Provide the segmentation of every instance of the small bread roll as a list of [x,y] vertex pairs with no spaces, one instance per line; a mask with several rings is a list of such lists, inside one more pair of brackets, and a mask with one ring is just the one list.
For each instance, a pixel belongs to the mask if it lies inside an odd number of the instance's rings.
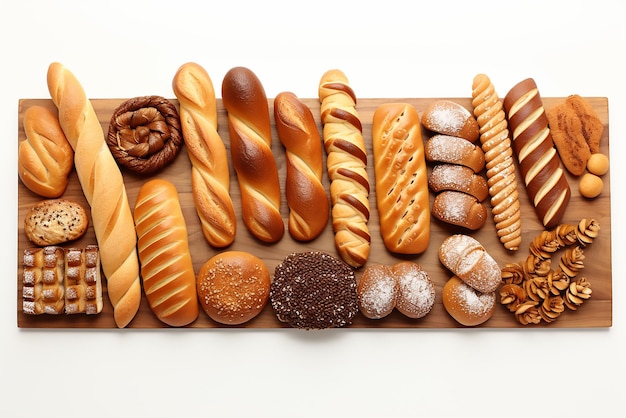
[[599,153],[592,154],[587,162],[587,169],[589,172],[598,176],[601,176],[607,173],[609,168],[609,158],[605,154]]
[[420,265],[409,261],[396,263],[392,268],[392,272],[396,279],[398,284],[398,293],[396,303],[396,308],[404,315],[411,318],[421,318],[427,315],[431,310],[435,301],[435,288],[426,271],[422,269]]
[[604,185],[603,180],[598,176],[594,174],[590,173],[585,173],[580,179],[579,185],[579,189],[582,196],[586,198],[592,199],[598,197],[602,192]]
[[201,268],[197,276],[197,290],[201,306],[209,317],[217,322],[228,325],[239,325],[249,321],[258,315],[264,308],[269,298],[270,286],[270,274],[265,264],[257,257],[249,253],[241,251],[225,251],[211,258]]
[[462,325],[467,326],[476,326],[485,322],[491,318],[495,310],[496,295],[495,292],[482,293],[473,288],[457,277],[453,275],[444,286],[442,292],[442,298],[444,307],[453,319]]
[[487,198],[489,190],[487,180],[482,176],[473,172],[469,167],[455,164],[447,164],[443,163],[434,166],[428,178],[428,183],[431,190],[436,193],[446,190],[453,190],[466,193],[472,195],[480,202],[484,201]]
[[448,100],[441,99],[434,102],[426,109],[422,117],[422,124],[426,129],[441,134],[454,136],[462,138],[472,142],[478,141],[479,135],[479,127],[477,122],[472,113],[458,103]]
[[473,144],[465,139],[458,137],[446,135],[435,135],[429,139],[425,145],[425,157],[428,162],[437,162],[463,165],[469,167],[477,174],[485,168],[485,157],[481,147]]
[[440,221],[465,228],[471,230],[478,230],[485,224],[488,214],[484,205],[473,196],[464,192],[452,191],[442,191],[434,199],[431,211],[433,216]]
[[359,307],[362,314],[369,319],[380,319],[391,313],[395,307],[398,293],[398,284],[394,275],[388,266],[380,264],[371,264],[366,267],[357,286],[357,291],[359,302]]
[[35,204],[26,214],[24,222],[24,231],[28,239],[37,246],[45,246],[56,245],[75,240],[84,235],[87,230],[89,223],[89,219],[86,210],[78,203],[65,199],[48,199]]

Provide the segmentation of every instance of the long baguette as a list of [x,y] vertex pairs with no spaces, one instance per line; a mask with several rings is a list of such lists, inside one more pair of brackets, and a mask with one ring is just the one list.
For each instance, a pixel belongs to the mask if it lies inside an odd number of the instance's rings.
[[91,208],[92,223],[100,251],[102,269],[107,281],[108,296],[113,306],[116,325],[121,328],[126,327],[136,315],[141,301],[141,289],[134,223],[121,172],[105,141],[103,130],[91,103],[87,98],[84,89],[72,72],[56,61],[49,66],[47,77],[49,91],[59,113],[59,121],[67,139],[75,152],[74,163],[83,192]]

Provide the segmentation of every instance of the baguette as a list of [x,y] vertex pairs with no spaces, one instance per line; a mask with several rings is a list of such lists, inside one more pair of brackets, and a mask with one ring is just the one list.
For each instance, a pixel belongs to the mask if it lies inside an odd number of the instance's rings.
[[286,198],[290,211],[288,224],[290,233],[294,239],[302,241],[309,241],[317,237],[324,229],[328,222],[330,210],[329,200],[322,182],[323,171],[322,144],[315,120],[310,109],[291,92],[282,92],[277,95],[274,101],[274,112],[276,128],[279,138],[286,150]]
[[529,78],[518,83],[506,94],[503,104],[512,132],[513,148],[516,154],[529,198],[535,209],[536,214],[545,228],[553,228],[558,225],[567,207],[571,195],[571,191],[549,129],[548,121],[538,89],[533,79]]
[[218,132],[216,99],[212,82],[205,69],[195,63],[190,62],[182,65],[175,74],[172,84],[174,92],[179,102],[181,125],[184,140],[192,166],[191,171],[191,182],[195,208],[201,223],[203,235],[210,245],[220,248],[228,246],[234,241],[236,233],[236,215],[229,191],[230,185],[230,175],[226,148]]
[[137,314],[141,300],[141,289],[134,223],[121,172],[104,139],[104,133],[97,116],[81,85],[75,76],[61,64],[54,62],[49,67],[47,77],[48,87],[53,101],[58,109],[60,125],[75,153],[74,161],[77,174],[84,194],[91,208],[92,223],[100,252],[102,268],[107,281],[108,296],[113,306],[115,323],[120,328],[126,327]]
[[74,153],[63,132],[57,117],[51,111],[44,107],[36,105],[25,110],[23,122],[26,139],[20,143],[18,154],[18,173],[21,180],[28,189],[44,197],[55,198],[63,195],[68,183],[68,176],[73,167]]
[[368,226],[370,214],[369,198],[370,186],[367,171],[367,155],[362,134],[362,125],[356,110],[356,97],[344,73],[339,70],[329,70],[323,74],[319,84],[318,93],[321,106],[321,119],[323,126],[323,140],[327,156],[327,170],[331,184],[330,191],[332,208],[331,215],[336,247],[341,258],[352,267],[359,267],[366,263],[369,256],[371,239]]
[[284,233],[284,223],[280,212],[281,196],[277,165],[271,147],[271,125],[267,98],[261,82],[251,70],[243,67],[235,67],[228,71],[223,80],[222,89],[223,104],[227,111],[230,136],[231,158],[237,177],[241,193],[242,216],[245,225],[252,235],[261,241],[271,243],[279,241]]
[[152,179],[143,184],[138,193],[133,215],[138,238],[138,250],[143,281],[143,288],[150,307],[157,318],[166,324],[175,327],[188,325],[196,319],[199,311],[195,275],[189,248],[187,230],[176,187],[170,182],[162,179]]
[[373,115],[372,130],[372,141],[375,166],[375,175],[377,204],[380,221],[381,234],[385,245],[390,251],[403,254],[420,254],[427,249],[430,238],[430,217],[428,179],[419,115],[413,106],[403,103],[390,103],[379,106]]

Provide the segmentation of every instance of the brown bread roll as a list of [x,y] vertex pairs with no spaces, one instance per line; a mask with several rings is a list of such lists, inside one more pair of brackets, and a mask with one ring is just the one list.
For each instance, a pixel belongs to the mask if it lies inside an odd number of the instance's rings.
[[425,145],[425,152],[426,160],[430,162],[434,162],[456,164],[467,166],[477,173],[483,170],[485,166],[485,159],[484,154],[480,147],[462,138],[451,136],[438,134],[430,138]]
[[477,230],[483,227],[486,221],[488,214],[484,205],[471,195],[463,192],[453,191],[443,191],[436,195],[432,207],[432,215],[437,219],[443,222],[472,230]]
[[424,112],[421,120],[424,127],[429,130],[440,134],[454,136],[462,138],[475,143],[479,137],[479,127],[476,120],[470,111],[458,103],[450,100],[441,99],[435,101],[428,106]]

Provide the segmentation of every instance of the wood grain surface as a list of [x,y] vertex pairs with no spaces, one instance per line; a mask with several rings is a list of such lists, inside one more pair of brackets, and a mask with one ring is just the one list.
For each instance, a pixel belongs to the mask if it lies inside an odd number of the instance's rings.
[[[442,287],[451,275],[439,262],[437,253],[441,242],[452,233],[466,233],[477,239],[502,267],[505,263],[522,261],[527,257],[529,244],[543,229],[529,201],[518,172],[522,210],[523,241],[518,252],[508,252],[498,241],[491,215],[482,229],[472,232],[447,225],[432,219],[430,244],[426,252],[417,256],[398,256],[387,251],[381,239],[374,184],[373,159],[371,144],[371,125],[373,113],[380,104],[391,102],[405,102],[413,105],[421,115],[434,98],[365,98],[359,100],[357,107],[363,123],[363,133],[368,150],[368,167],[372,191],[369,198],[371,209],[369,226],[372,239],[369,263],[394,264],[401,260],[409,260],[419,263],[429,274],[436,287],[436,300],[432,311],[422,319],[410,319],[395,311],[384,319],[370,320],[359,314],[349,328],[390,329],[418,329],[423,328],[448,329],[463,328],[445,312],[441,298]],[[591,245],[585,248],[584,270],[579,274],[588,278],[594,294],[576,311],[566,310],[557,320],[549,324],[522,326],[506,308],[499,303],[492,318],[478,327],[485,328],[580,328],[610,327],[612,322],[611,218],[610,173],[604,175],[604,191],[598,198],[591,200],[581,197],[578,188],[578,180],[568,174],[572,197],[562,222],[577,224],[583,218],[595,218],[601,226],[600,234]],[[63,328],[67,329],[116,328],[103,277],[104,308],[100,315],[27,315],[22,312],[22,255],[25,248],[32,246],[24,234],[23,224],[25,215],[32,205],[44,199],[30,191],[18,180],[18,241],[16,289],[17,325],[21,328]],[[240,195],[236,176],[229,161],[231,176],[230,192],[235,204],[238,222],[235,242],[225,250],[247,251],[263,259],[270,272],[292,251],[321,250],[337,256],[330,221],[323,234],[313,241],[304,243],[293,240],[287,231],[281,240],[274,244],[261,243],[251,236],[241,220]],[[190,180],[191,165],[184,146],[173,163],[154,176],[168,179],[176,185],[188,230],[191,254],[196,274],[205,262],[220,251],[210,247],[203,237],[193,202]],[[285,169],[285,151],[277,136],[272,114],[273,149],[280,175],[282,194],[281,212],[287,229],[288,208],[284,193]],[[236,328],[255,328],[268,329],[289,327],[279,321],[269,302],[263,312],[251,321]],[[152,314],[144,295],[139,312],[128,328],[168,328]],[[601,97],[587,98],[596,110],[605,127],[600,150],[609,156],[608,99]],[[93,99],[92,102],[106,135],[111,115],[124,99]],[[25,110],[36,103],[56,111],[53,102],[47,99],[20,99],[18,115],[18,141],[26,140],[22,123]],[[148,178],[122,169],[130,205],[134,206],[138,190]],[[74,170],[69,185],[63,197],[81,203],[89,210]],[[218,98],[219,131],[230,155],[229,139],[226,112]],[[201,310],[199,318],[187,328],[229,328],[213,321]],[[65,245],[80,247],[95,243],[95,235],[91,227],[81,239]],[[317,99],[303,99],[315,115],[320,133],[319,103]],[[562,102],[566,98],[543,98],[546,110]],[[471,98],[449,98],[470,109]],[[433,134],[423,130],[424,142]],[[325,172],[324,181],[327,192],[330,185]],[[267,99],[271,115],[273,99]],[[364,269],[355,270],[358,279]],[[485,204],[490,212],[489,203],[486,199]],[[435,196],[431,191],[431,204]],[[171,100],[178,107],[177,100]]]

